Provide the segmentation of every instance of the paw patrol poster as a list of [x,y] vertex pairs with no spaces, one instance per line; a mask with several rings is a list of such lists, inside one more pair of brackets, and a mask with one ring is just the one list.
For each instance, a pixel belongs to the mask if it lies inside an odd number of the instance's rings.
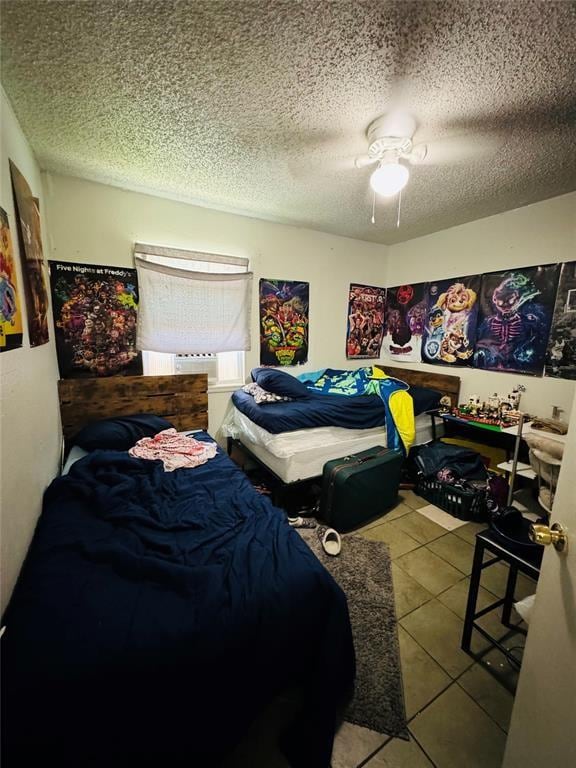
[[379,358],[384,333],[385,305],[386,289],[363,285],[351,284],[349,292],[348,321],[347,328],[346,355],[347,359],[364,359]]
[[428,287],[426,319],[422,342],[422,361],[428,363],[454,366],[471,365],[476,334],[481,276],[476,275],[430,283]]
[[307,363],[308,354],[308,331],[309,283],[292,281],[260,279],[259,286],[260,326],[260,363],[264,366],[287,366]]
[[562,264],[557,296],[553,316],[552,326],[546,355],[545,370],[545,376],[569,379],[576,379],[576,261]]
[[426,283],[420,283],[387,288],[386,334],[383,344],[384,355],[391,361],[421,362],[421,346],[426,314]]
[[142,356],[136,349],[136,331],[138,300],[137,278],[135,269],[109,267],[75,263],[50,261],[50,276],[57,354],[61,378],[105,377],[115,375],[142,375]]
[[478,323],[474,356],[474,367],[482,369],[512,372],[529,375],[542,375],[543,371],[559,276],[559,264],[515,269],[483,275],[480,295]]
[[16,270],[13,253],[12,242],[7,213],[0,207],[0,352],[11,350],[22,346],[23,335],[22,328],[22,312],[20,296],[18,289]]

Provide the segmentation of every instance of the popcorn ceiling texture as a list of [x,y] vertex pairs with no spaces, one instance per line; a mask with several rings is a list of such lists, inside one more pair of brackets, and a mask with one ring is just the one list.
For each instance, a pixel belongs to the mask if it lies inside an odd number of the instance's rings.
[[[574,2],[533,0],[502,2],[423,2],[291,0],[88,0],[80,2],[5,0],[1,8],[2,82],[43,169],[184,199],[202,204],[376,242],[393,243],[571,191],[576,188],[576,124],[574,70],[576,51],[576,7]],[[431,142],[428,162],[414,168],[402,198],[401,228],[395,229],[395,203],[377,203],[377,226],[371,225],[370,168],[356,169],[352,159],[367,150],[365,131],[370,121],[395,105],[409,109],[419,121],[415,141]]]

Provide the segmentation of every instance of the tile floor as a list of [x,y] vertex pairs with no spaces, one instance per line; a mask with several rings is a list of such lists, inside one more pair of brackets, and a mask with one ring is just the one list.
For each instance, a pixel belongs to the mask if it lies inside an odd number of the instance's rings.
[[[450,532],[415,511],[428,503],[410,491],[402,491],[400,502],[394,510],[354,533],[370,539],[386,542],[390,547],[398,623],[400,650],[410,741],[396,739],[344,722],[336,737],[331,768],[501,768],[517,675],[505,657],[474,632],[472,649],[482,657],[477,661],[460,649],[460,645],[476,532],[486,526],[471,523]],[[271,738],[259,736],[249,740],[252,746],[231,761],[228,768],[288,768],[287,763],[271,746]],[[485,605],[504,594],[507,566],[497,564],[483,572],[478,605]],[[479,620],[490,633],[521,654],[525,638],[521,633],[512,633],[502,626],[496,611]],[[534,592],[533,582],[519,574],[516,597],[523,597]]]
[[[450,532],[415,511],[428,503],[410,491],[401,491],[402,500],[392,512],[354,533],[386,543],[390,546],[398,623],[400,649],[410,741],[392,739],[346,723],[337,734],[332,763],[333,768],[492,768],[501,766],[517,678],[517,673],[500,653],[475,633],[472,649],[482,656],[478,662],[460,649],[460,645],[476,532],[486,526],[471,523]],[[504,594],[507,569],[505,565],[494,565],[484,572],[478,602],[480,608]],[[519,658],[525,639],[522,634],[510,632],[500,624],[497,610],[479,621],[508,647],[518,648]],[[534,583],[519,575],[517,597],[523,597],[534,592]]]

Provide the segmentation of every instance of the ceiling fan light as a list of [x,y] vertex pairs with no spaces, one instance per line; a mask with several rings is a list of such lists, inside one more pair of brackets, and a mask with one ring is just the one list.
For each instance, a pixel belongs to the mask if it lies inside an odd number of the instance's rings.
[[381,164],[372,174],[370,180],[370,184],[373,190],[379,195],[385,197],[391,197],[395,195],[403,189],[407,183],[409,178],[409,172],[407,167],[397,162]]

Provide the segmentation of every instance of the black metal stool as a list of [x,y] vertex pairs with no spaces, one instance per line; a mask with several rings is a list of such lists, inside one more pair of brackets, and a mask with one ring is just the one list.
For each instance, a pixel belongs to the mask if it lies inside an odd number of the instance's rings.
[[[539,578],[543,547],[534,548],[534,552],[519,554],[510,547],[496,531],[488,529],[476,534],[476,543],[461,645],[462,649],[471,654],[471,646],[472,630],[476,630],[503,653],[516,668],[520,668],[520,662],[502,644],[476,623],[477,619],[502,606],[501,622],[504,626],[526,634],[525,631],[510,623],[510,619],[518,572],[522,573],[535,581]],[[476,606],[482,570],[498,562],[506,562],[509,567],[505,596],[479,611],[476,610]],[[484,551],[490,552],[494,556],[484,563]]]

